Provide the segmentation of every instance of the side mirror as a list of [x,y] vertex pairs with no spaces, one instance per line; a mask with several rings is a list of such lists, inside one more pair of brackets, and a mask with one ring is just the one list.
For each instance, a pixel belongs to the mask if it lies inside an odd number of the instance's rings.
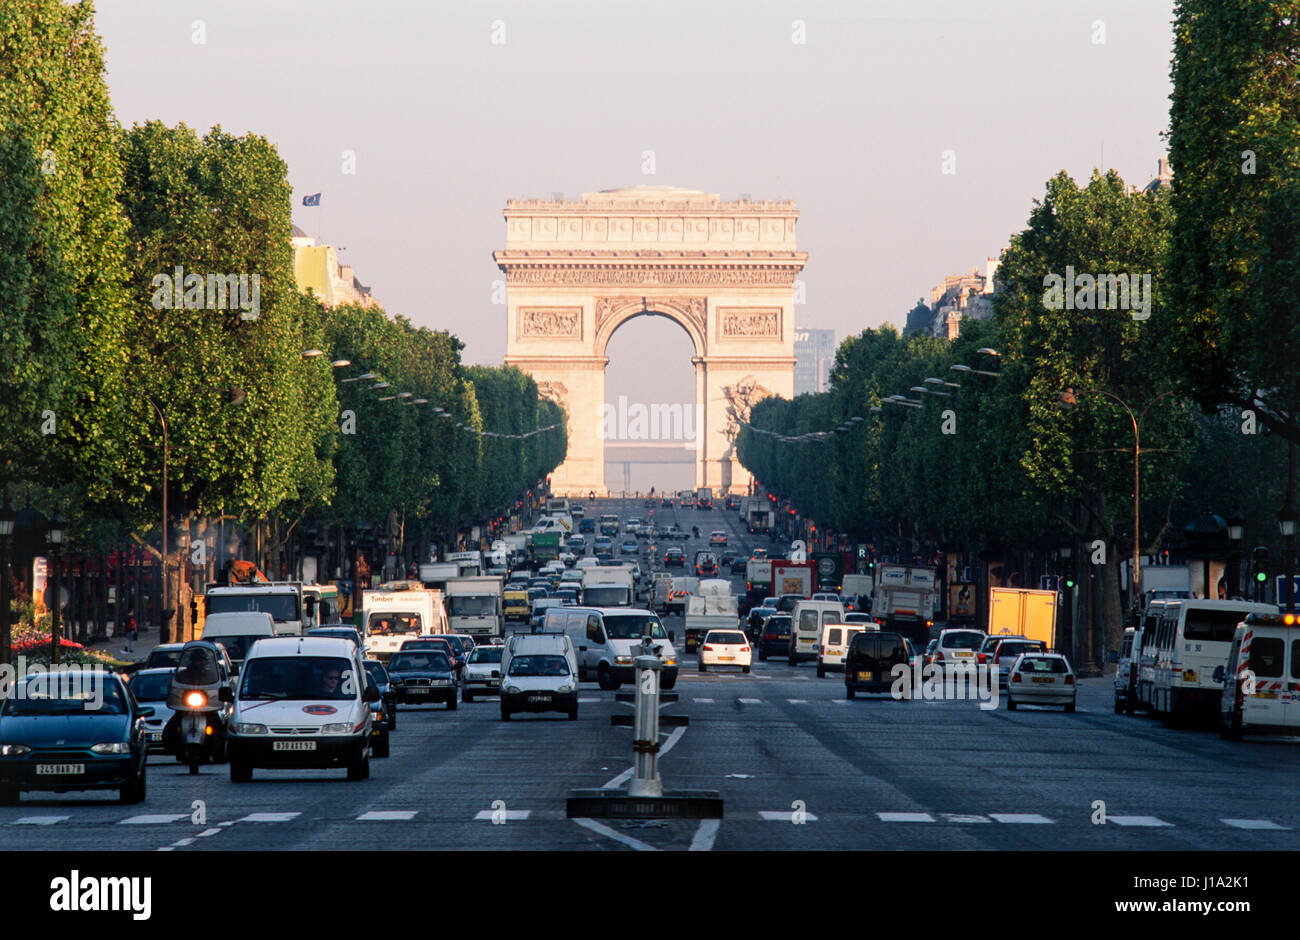
[[234,700],[233,690],[228,686],[224,686],[219,689],[218,696],[220,702],[227,703],[232,703]]
[[363,693],[363,700],[368,703],[372,703],[380,700],[381,696],[380,692],[377,686],[371,684],[367,685]]
[[1215,668],[1213,675],[1213,681],[1219,684],[1223,683],[1225,679],[1225,668],[1222,664]]

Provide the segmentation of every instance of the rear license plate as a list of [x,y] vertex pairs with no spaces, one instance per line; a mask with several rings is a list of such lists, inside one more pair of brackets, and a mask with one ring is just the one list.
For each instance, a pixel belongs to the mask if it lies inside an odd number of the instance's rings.
[[1038,683],[1047,683],[1049,684],[1054,683],[1054,679],[1050,677],[1033,677],[1033,682]]
[[273,744],[273,751],[312,751],[316,750],[316,741],[275,741]]
[[37,775],[81,775],[85,773],[85,764],[38,764],[35,771]]
[[973,658],[974,654],[972,652],[968,652],[956,651],[954,657],[960,659],[964,659]]
[[428,694],[431,690],[427,688],[412,688],[407,691],[411,694]]
[[527,701],[532,702],[551,702],[551,695],[531,695],[527,697]]
[[162,732],[148,732],[147,738],[149,742],[160,742],[162,738]]
[[719,661],[734,661],[735,657],[733,656],[719,656]]
[[859,672],[858,675],[859,681],[874,681],[874,672]]

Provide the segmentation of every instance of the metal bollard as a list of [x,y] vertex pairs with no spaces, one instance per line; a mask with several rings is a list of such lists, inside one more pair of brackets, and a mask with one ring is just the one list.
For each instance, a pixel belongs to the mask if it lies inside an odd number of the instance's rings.
[[[663,788],[657,765],[659,748],[659,675],[662,665],[658,655],[648,654],[636,657],[636,689],[634,739],[635,764],[634,775],[629,783],[629,795],[633,797],[658,797],[663,795]],[[648,639],[641,644],[644,651],[650,647]]]

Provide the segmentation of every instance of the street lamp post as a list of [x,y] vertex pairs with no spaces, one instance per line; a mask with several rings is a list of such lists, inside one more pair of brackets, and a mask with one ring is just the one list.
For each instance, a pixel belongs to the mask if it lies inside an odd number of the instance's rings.
[[160,571],[161,575],[160,642],[165,643],[170,640],[170,597],[167,566],[168,548],[168,461],[169,451],[168,428],[165,416],[155,401],[147,395],[143,395],[159,416],[163,435],[162,499],[161,538],[161,556]]
[[56,513],[50,524],[48,536],[51,547],[51,560],[53,572],[52,595],[52,604],[51,662],[55,667],[61,663],[61,649],[60,622],[62,602],[62,561],[61,550],[65,533],[64,522],[60,514]]
[[9,595],[9,583],[10,553],[16,514],[9,505],[8,492],[6,487],[3,504],[0,508],[0,664],[9,664],[11,660],[11,613]]
[[1226,520],[1229,540],[1228,569],[1225,573],[1225,599],[1233,599],[1240,596],[1239,581],[1241,562],[1241,550],[1244,532],[1244,518],[1239,508],[1235,507]]

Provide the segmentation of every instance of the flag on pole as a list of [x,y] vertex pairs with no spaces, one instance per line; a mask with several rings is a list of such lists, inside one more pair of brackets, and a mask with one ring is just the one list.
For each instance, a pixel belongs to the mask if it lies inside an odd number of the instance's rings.
[[320,206],[321,202],[321,193],[317,193],[312,195],[304,196],[302,205],[305,207],[309,207]]

